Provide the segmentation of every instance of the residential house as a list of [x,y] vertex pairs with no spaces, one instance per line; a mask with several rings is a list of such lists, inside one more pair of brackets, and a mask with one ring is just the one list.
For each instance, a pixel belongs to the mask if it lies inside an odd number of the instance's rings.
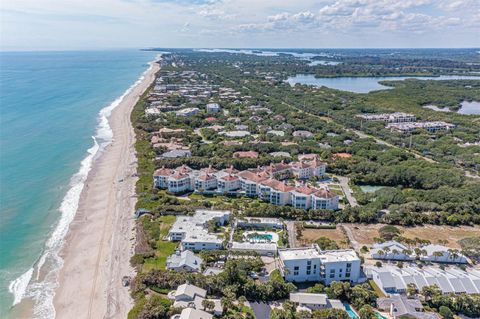
[[[345,309],[340,301],[336,299],[329,299],[326,294],[314,293],[308,293],[298,292],[296,293],[290,293],[289,297],[290,301],[297,305],[297,311],[302,310],[312,311],[321,309],[326,308],[339,308],[343,310]],[[338,307],[338,305],[339,304],[342,306]]]
[[449,248],[441,245],[429,244],[420,248],[426,251],[426,256],[421,256],[420,259],[426,261],[444,263],[466,263],[468,262],[465,256],[461,254],[458,250],[449,249]]
[[295,131],[291,134],[295,137],[298,137],[309,138],[313,137],[313,133],[310,132],[305,130],[299,130]]
[[388,312],[393,319],[402,318],[432,319],[440,319],[441,317],[437,314],[433,312],[425,312],[421,301],[415,298],[408,298],[404,295],[392,295],[387,298],[377,298],[377,305],[378,309]]
[[220,105],[217,103],[209,103],[206,105],[206,109],[207,113],[218,113],[220,110]]
[[412,252],[409,254],[404,253],[409,250],[406,246],[396,241],[388,241],[381,243],[377,243],[373,245],[370,251],[372,258],[376,259],[395,260],[399,260],[406,261],[413,260],[416,258],[412,254]]
[[197,108],[187,108],[176,111],[176,116],[181,117],[190,117],[198,114],[201,111]]
[[200,271],[201,265],[203,261],[201,257],[197,256],[192,252],[188,250],[182,251],[177,251],[173,254],[167,258],[166,264],[166,268],[177,271],[196,272]]
[[170,159],[184,157],[191,157],[191,151],[189,150],[171,150],[160,155],[160,158],[163,159]]
[[367,277],[372,279],[383,292],[388,293],[405,293],[407,288],[408,284],[413,284],[419,290],[428,285],[436,285],[444,293],[459,293],[476,294],[480,293],[480,272],[478,273],[473,270],[468,269],[465,271],[455,268],[448,268],[442,269],[431,266],[425,266],[421,268],[410,265],[405,265],[401,268],[391,265],[386,265],[382,267],[368,266],[364,268]]

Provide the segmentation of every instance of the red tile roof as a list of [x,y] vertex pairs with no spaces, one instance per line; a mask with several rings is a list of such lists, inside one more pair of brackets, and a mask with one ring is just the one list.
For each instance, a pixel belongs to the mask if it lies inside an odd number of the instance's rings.
[[346,153],[337,153],[333,154],[333,157],[336,158],[348,158],[352,157],[352,154]]
[[327,199],[336,197],[338,196],[334,193],[330,191],[325,189],[322,189],[320,190],[314,194],[317,197],[321,198],[325,198]]
[[286,185],[284,182],[279,181],[275,179],[266,179],[268,180],[261,181],[260,184],[266,186],[267,186],[277,191],[286,192],[288,192],[296,188],[293,186]]
[[320,191],[317,189],[312,187],[306,186],[298,186],[300,187],[296,187],[295,190],[296,191],[305,195],[310,195],[314,193]]
[[233,154],[234,157],[239,158],[258,158],[259,154],[257,152],[253,151],[238,151]]
[[236,176],[232,175],[226,175],[220,178],[223,180],[226,181],[234,181],[240,179]]
[[173,174],[173,170],[168,168],[163,167],[159,169],[158,169],[154,172],[154,176],[169,176]]
[[244,179],[252,181],[257,183],[264,180],[268,178],[268,175],[264,173],[259,173],[251,171],[242,171],[237,175]]
[[189,176],[187,174],[183,174],[177,171],[173,174],[168,177],[174,179],[178,180],[183,179]]

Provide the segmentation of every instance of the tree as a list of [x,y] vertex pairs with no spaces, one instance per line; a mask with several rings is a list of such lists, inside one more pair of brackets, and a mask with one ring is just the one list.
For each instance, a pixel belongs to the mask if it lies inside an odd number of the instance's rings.
[[382,263],[379,261],[378,260],[375,264],[375,265],[377,268],[381,268],[382,267]]
[[386,241],[391,240],[395,237],[399,235],[400,235],[400,229],[392,225],[388,225],[384,226],[379,229],[379,234],[382,239]]
[[434,297],[441,295],[441,291],[437,285],[428,285],[430,286],[426,286],[422,287],[421,293],[425,298],[428,302],[430,300]]
[[324,309],[317,310],[312,312],[312,319],[350,319],[350,318],[346,311],[339,309],[326,308]]
[[415,284],[411,283],[410,282],[407,286],[407,295],[410,296],[414,296],[417,292],[417,288]]
[[371,305],[364,305],[359,311],[360,319],[376,319],[376,313]]
[[434,258],[435,256],[434,260],[437,261],[439,257],[442,257],[443,256],[443,252],[439,251],[436,251],[434,252],[433,253]]
[[206,311],[210,311],[214,309],[215,308],[215,304],[212,300],[206,299],[204,299],[201,304],[202,304],[203,309]]
[[334,250],[339,248],[336,242],[326,237],[321,237],[317,239],[316,242],[319,246],[321,250]]
[[453,312],[448,307],[444,306],[440,306],[439,309],[439,314],[443,317],[441,318],[448,319],[453,319],[454,317]]
[[312,287],[308,288],[307,291],[309,293],[323,293],[325,287],[321,283],[317,283]]

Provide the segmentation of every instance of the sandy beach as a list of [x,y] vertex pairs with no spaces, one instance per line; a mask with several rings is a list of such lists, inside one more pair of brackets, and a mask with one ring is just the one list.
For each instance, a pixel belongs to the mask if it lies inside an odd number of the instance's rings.
[[134,246],[134,231],[135,223],[133,214],[135,205],[136,159],[134,148],[135,136],[130,120],[130,114],[139,97],[153,81],[159,66],[155,63],[144,76],[144,80],[132,90],[114,110],[108,120],[113,131],[113,141],[96,161],[93,166],[82,194],[77,213],[70,227],[62,253],[64,265],[59,274],[59,284],[54,300],[57,318],[125,318],[133,303],[128,288],[122,286],[122,276],[133,276],[134,271],[129,262]]

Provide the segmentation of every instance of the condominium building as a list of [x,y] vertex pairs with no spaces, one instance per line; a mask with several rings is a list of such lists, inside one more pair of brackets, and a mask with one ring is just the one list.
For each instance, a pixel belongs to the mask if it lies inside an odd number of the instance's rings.
[[371,114],[361,114],[356,116],[366,121],[381,121],[389,123],[395,123],[414,122],[416,121],[416,117],[414,114],[410,114],[401,112],[397,112],[393,113],[389,113]]
[[223,239],[216,235],[208,232],[208,222],[213,221],[218,225],[222,225],[226,224],[230,216],[230,211],[197,210],[193,216],[178,216],[175,222],[170,229],[166,239],[170,241],[180,241],[181,243],[180,247],[182,251],[185,250],[199,251],[204,250],[223,249]]
[[245,195],[249,197],[258,197],[263,200],[279,206],[290,205],[296,208],[305,209],[338,209],[339,196],[327,189],[322,189],[306,186],[293,186],[282,181],[293,175],[299,179],[307,179],[311,177],[324,175],[326,165],[315,158],[313,160],[303,161],[286,164],[282,162],[239,172],[231,167],[220,171],[214,169],[210,167],[199,170],[193,170],[187,166],[183,165],[175,169],[168,169],[163,167],[155,171],[153,178],[155,187],[167,190],[172,193],[181,193],[191,191],[202,193],[216,193],[220,194],[231,193]]
[[328,285],[333,281],[348,281],[354,283],[358,282],[360,278],[360,260],[354,250],[341,250],[321,251],[317,244],[310,247],[302,248],[278,249],[280,264],[280,270],[286,281],[299,282],[320,281]]
[[400,123],[392,123],[387,125],[387,128],[402,133],[408,133],[414,130],[419,129],[423,129],[431,133],[435,133],[439,131],[447,131],[455,128],[456,125],[441,121],[432,121],[430,122],[422,122]]

